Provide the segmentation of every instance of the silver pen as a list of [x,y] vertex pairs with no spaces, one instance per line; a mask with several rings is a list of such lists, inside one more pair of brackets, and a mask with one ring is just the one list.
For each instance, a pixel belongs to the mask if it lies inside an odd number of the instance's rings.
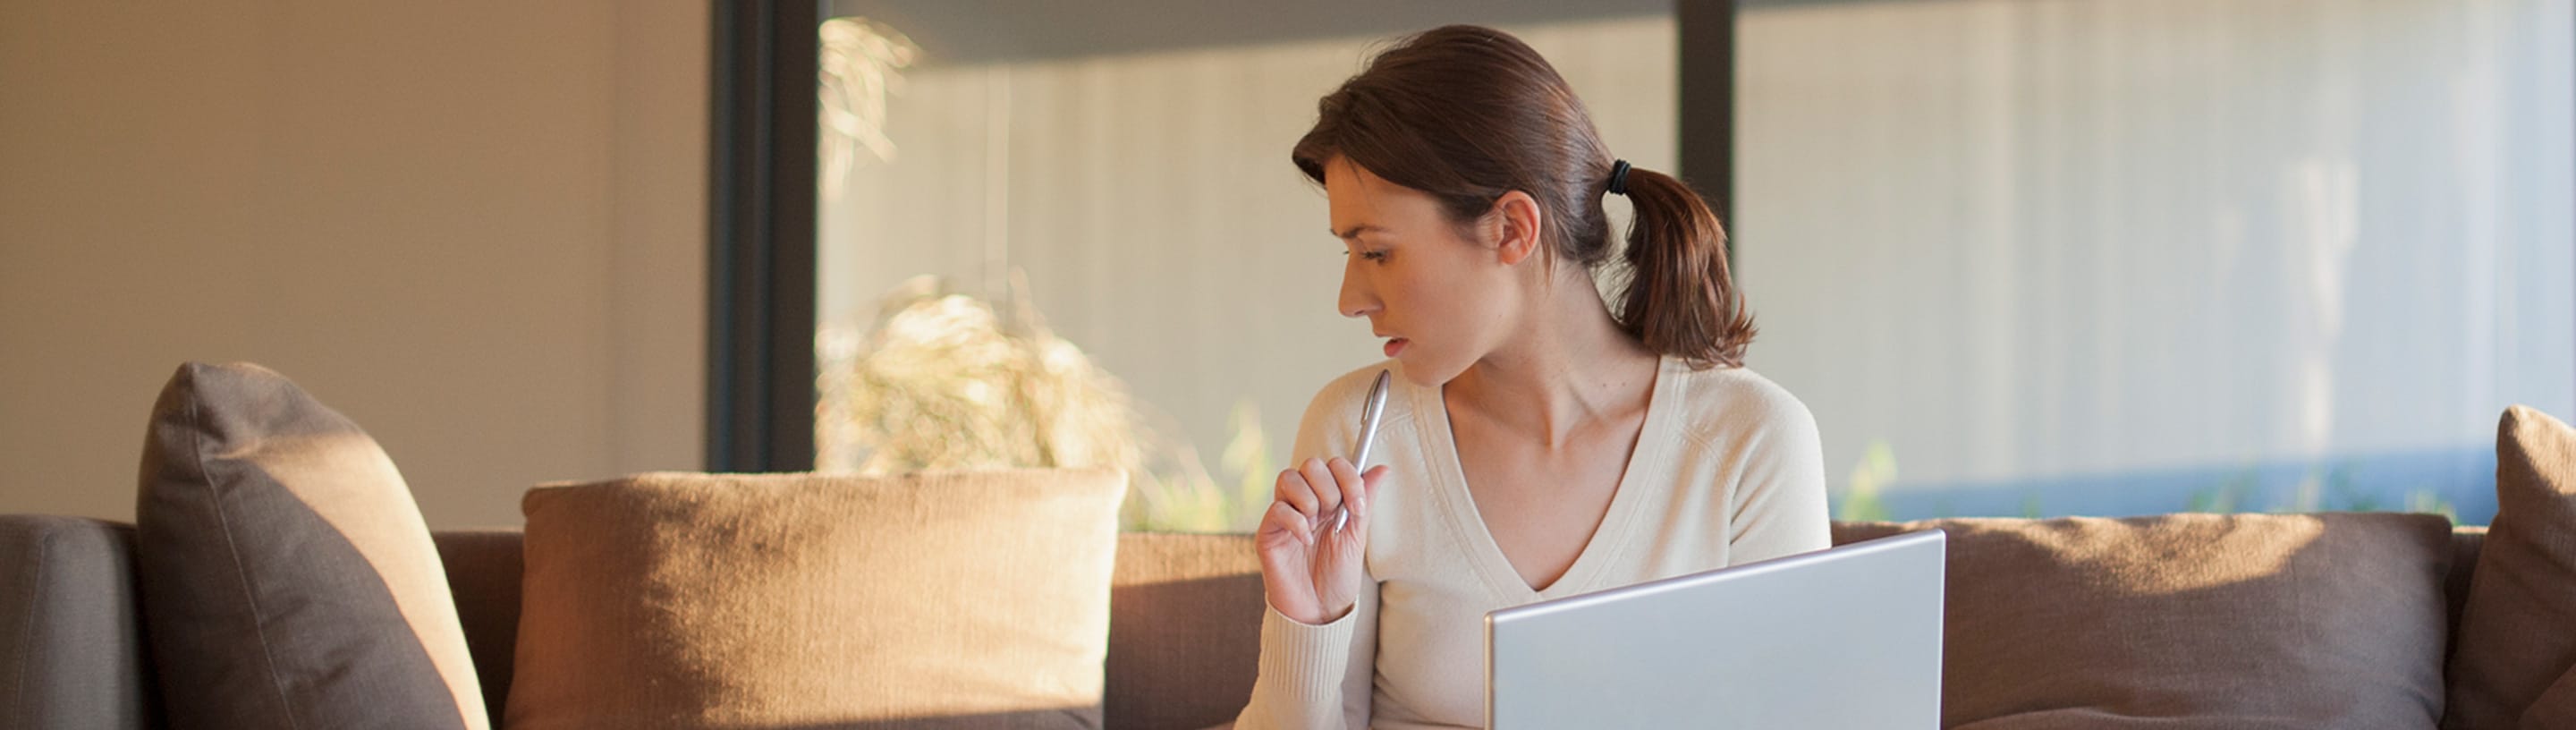
[[[1381,421],[1391,375],[1390,371],[1381,369],[1369,393],[1362,412],[1357,446],[1352,461],[1354,470],[1363,474],[1367,471],[1367,461]],[[1348,520],[1348,508],[1346,503],[1336,508],[1332,529],[1337,532],[1343,529]]]

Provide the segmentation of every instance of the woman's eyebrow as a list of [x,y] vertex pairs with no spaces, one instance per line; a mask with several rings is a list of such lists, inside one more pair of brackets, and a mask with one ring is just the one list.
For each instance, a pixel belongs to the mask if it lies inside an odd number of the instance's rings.
[[1336,237],[1347,240],[1354,239],[1364,233],[1371,232],[1385,232],[1382,227],[1362,223],[1340,231],[1327,230]]

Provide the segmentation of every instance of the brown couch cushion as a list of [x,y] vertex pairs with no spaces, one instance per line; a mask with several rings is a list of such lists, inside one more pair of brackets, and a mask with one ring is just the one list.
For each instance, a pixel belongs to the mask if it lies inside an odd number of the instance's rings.
[[2443,583],[2451,549],[2448,523],[2439,516],[2390,514],[2188,515],[2140,518],[1976,519],[1837,524],[1835,540],[1846,543],[1928,528],[1948,530],[1943,726],[1988,730],[2074,727],[2419,728],[2432,726],[2441,715],[2445,611]]
[[2497,485],[2499,509],[2482,546],[2458,634],[2450,681],[2451,712],[2442,725],[2451,730],[2576,727],[2576,601],[2576,429],[2535,410],[2517,405],[2504,413],[2499,427]]
[[653,474],[600,483],[541,487],[526,494],[523,608],[506,723],[515,730],[586,727],[607,728],[755,727],[1098,728],[1118,509],[1126,481],[1117,471],[1020,471],[933,473],[891,477]]
[[137,554],[142,613],[172,728],[486,728],[489,721],[438,555],[407,487],[384,451],[355,424],[308,396],[285,378],[259,366],[189,364],[179,368],[155,406],[143,459],[137,515]]
[[1139,730],[1193,730],[1231,721],[1249,700],[1259,657],[1259,627],[1266,608],[1258,560],[1249,534],[1129,534],[1121,535],[1112,598],[1113,613],[1104,702],[1105,718],[1120,728]]
[[511,674],[521,600],[522,578],[522,534],[516,530],[492,529],[435,531],[432,536],[446,569],[448,582],[481,685],[481,693],[490,712],[492,727],[501,727]]

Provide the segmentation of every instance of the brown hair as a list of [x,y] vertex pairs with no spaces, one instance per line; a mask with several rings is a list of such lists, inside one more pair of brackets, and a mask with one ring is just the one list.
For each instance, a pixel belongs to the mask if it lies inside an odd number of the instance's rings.
[[[1486,215],[1502,195],[1515,189],[1531,195],[1550,222],[1539,234],[1552,254],[1594,270],[1610,260],[1609,227],[1602,205],[1615,163],[1580,101],[1548,62],[1512,35],[1484,27],[1452,24],[1403,39],[1319,102],[1319,119],[1291,152],[1297,168],[1321,185],[1326,163],[1339,156],[1386,180],[1434,196],[1452,223],[1467,224]],[[1624,182],[1635,211],[1612,313],[1620,328],[1656,352],[1682,357],[1697,367],[1740,366],[1756,327],[1729,275],[1723,226],[1695,191],[1669,175],[1631,167]]]

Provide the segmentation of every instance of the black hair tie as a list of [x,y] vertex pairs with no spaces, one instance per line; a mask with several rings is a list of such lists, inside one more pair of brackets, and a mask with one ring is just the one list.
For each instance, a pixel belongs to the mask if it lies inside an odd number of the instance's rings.
[[1614,163],[1606,191],[1612,194],[1626,195],[1628,191],[1626,183],[1631,166],[1625,159],[1614,160]]

